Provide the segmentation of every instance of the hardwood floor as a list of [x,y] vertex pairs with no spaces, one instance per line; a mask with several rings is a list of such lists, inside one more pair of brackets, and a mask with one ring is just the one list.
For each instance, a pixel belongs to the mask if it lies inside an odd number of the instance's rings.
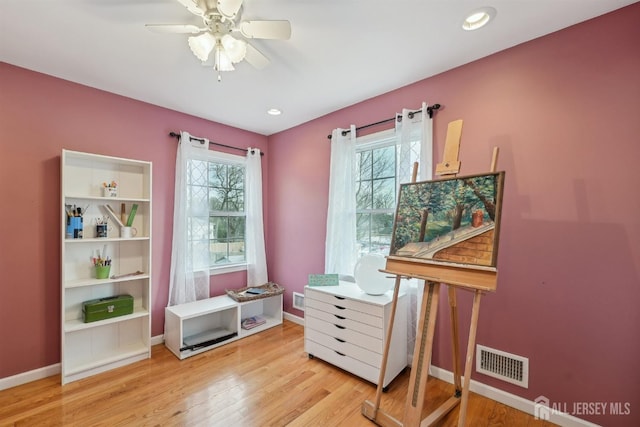
[[[180,361],[162,345],[153,346],[151,359],[62,386],[58,375],[6,390],[0,392],[0,425],[33,426],[329,426],[374,426],[360,412],[362,402],[375,397],[375,386],[317,359],[309,359],[304,351],[302,326],[286,321],[283,325],[187,359]],[[552,426],[522,412],[471,393],[467,418],[468,426]],[[409,374],[408,369],[392,383],[382,399],[382,408],[393,417],[402,418]],[[424,417],[453,393],[453,385],[430,378]],[[452,427],[457,424],[457,408],[438,424]]]

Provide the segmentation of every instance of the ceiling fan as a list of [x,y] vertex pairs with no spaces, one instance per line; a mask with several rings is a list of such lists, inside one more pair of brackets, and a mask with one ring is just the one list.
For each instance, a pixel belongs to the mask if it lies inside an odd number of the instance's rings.
[[194,55],[206,65],[212,63],[214,70],[218,71],[218,82],[221,79],[220,71],[231,71],[235,69],[233,64],[245,60],[257,69],[261,69],[269,65],[269,59],[245,39],[271,39],[288,40],[291,35],[291,26],[288,20],[241,20],[242,6],[243,0],[177,0],[193,14],[202,18],[204,27],[188,24],[147,24],[146,28],[154,32],[165,33],[194,34],[188,38],[188,44]]

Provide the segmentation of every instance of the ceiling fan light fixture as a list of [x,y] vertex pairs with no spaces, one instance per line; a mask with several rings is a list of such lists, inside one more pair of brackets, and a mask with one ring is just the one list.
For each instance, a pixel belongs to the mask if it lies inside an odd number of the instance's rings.
[[463,30],[470,31],[476,30],[483,27],[489,23],[495,17],[497,13],[495,8],[491,7],[482,7],[484,8],[477,9],[468,14],[464,20],[462,26]]
[[209,32],[206,32],[198,36],[192,36],[188,38],[188,43],[191,50],[196,57],[202,61],[207,61],[209,55],[216,45],[216,39],[214,35]]
[[233,37],[228,34],[222,37],[221,42],[225,52],[232,63],[237,63],[241,61],[245,58],[247,50],[247,44],[244,40],[240,40]]
[[231,71],[235,70],[235,69],[231,60],[227,54],[223,46],[219,43],[215,46],[214,61],[214,70],[219,71]]
[[219,13],[224,17],[228,19],[233,20],[237,17],[239,11],[242,5],[243,0],[216,0],[216,8]]

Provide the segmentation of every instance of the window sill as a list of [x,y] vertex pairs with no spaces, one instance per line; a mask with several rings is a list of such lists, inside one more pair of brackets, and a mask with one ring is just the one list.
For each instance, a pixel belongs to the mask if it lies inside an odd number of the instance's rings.
[[209,275],[216,275],[229,273],[247,270],[247,266],[246,262],[241,264],[232,264],[209,268]]

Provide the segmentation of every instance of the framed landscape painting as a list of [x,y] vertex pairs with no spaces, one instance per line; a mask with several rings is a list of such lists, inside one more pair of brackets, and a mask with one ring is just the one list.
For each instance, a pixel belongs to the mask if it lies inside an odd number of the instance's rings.
[[465,176],[413,183],[401,184],[390,251],[391,256],[406,258],[408,260],[431,260],[441,262],[495,267],[496,263],[504,178],[504,171],[480,175]]

